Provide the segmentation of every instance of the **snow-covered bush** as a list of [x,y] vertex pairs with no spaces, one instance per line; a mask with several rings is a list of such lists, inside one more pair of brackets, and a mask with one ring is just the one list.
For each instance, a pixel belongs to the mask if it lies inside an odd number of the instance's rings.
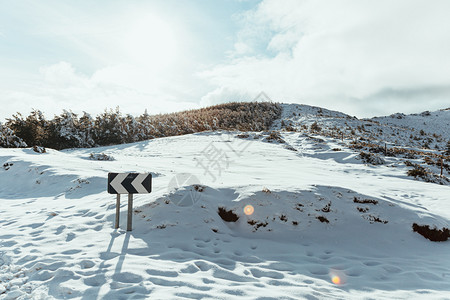
[[89,159],[93,160],[104,161],[113,161],[115,160],[114,157],[111,156],[104,153],[90,153]]
[[372,153],[360,152],[359,156],[363,162],[373,165],[381,165],[385,164],[385,160],[380,156]]
[[430,170],[423,167],[417,164],[412,163],[408,161],[404,163],[408,166],[412,166],[414,168],[407,171],[407,175],[415,178],[419,178],[426,182],[435,183],[442,184],[440,185],[449,184],[449,179],[444,176],[440,176],[431,172]]
[[0,124],[0,147],[7,148],[12,148],[27,147],[27,144],[19,137],[17,137],[11,129],[1,123]]
[[271,131],[268,136],[263,139],[263,141],[269,142],[272,143],[285,143],[284,139],[281,137],[280,132],[276,131]]
[[45,148],[46,147],[38,146],[33,146],[32,149],[34,152],[42,154],[47,152]]
[[434,242],[443,241],[447,241],[450,236],[450,232],[448,228],[444,227],[443,229],[437,229],[436,226],[432,228],[431,229],[429,225],[420,225],[416,223],[414,223],[412,227],[414,232],[416,232],[420,234],[431,241],[436,241]]
[[323,129],[317,124],[319,123],[315,122],[312,125],[311,123],[310,130],[313,132],[319,132]]

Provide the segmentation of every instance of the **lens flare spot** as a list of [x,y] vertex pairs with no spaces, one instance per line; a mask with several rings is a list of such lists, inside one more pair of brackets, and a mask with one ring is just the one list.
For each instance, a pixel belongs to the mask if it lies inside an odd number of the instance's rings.
[[345,285],[346,283],[346,274],[341,270],[331,269],[329,274],[330,276],[331,282],[336,285]]
[[244,213],[247,215],[252,215],[254,212],[254,207],[251,205],[246,205],[244,208]]
[[335,275],[337,276],[333,276],[332,279],[331,279],[334,284],[339,285],[341,284],[341,280],[339,276]]

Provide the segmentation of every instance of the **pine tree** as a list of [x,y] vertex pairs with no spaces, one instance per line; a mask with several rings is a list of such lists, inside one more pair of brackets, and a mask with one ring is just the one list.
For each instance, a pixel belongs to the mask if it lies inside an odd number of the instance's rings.
[[78,129],[80,138],[80,143],[81,143],[80,147],[88,148],[96,146],[96,144],[94,140],[94,137],[95,133],[94,132],[95,122],[91,116],[91,115],[85,112],[83,112],[83,116],[79,119],[78,125]]
[[144,140],[151,139],[155,138],[156,132],[156,130],[152,123],[151,118],[147,112],[147,110],[145,110],[144,114],[138,117],[137,119],[139,126],[139,131],[138,136],[139,134],[139,140]]
[[111,110],[109,112],[105,110],[105,112],[97,117],[95,121],[94,139],[97,145],[115,145],[125,143],[126,139],[125,123],[121,114],[118,106],[115,111]]
[[125,141],[126,143],[130,143],[139,141],[140,136],[139,131],[140,128],[139,123],[132,115],[128,114],[127,115],[122,121],[123,123],[124,121]]

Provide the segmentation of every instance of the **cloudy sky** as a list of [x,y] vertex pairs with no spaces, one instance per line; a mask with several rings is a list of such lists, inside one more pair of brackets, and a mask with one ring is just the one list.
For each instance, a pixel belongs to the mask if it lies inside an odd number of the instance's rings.
[[185,0],[120,1],[116,0],[76,1],[51,0],[33,1],[20,0],[14,1],[0,0],[0,121],[18,111],[27,114],[33,108],[42,110],[50,118],[68,108],[78,113],[85,111],[95,115],[107,108],[119,106],[122,112],[137,115],[147,110],[150,114],[183,110],[230,101],[251,101],[263,90],[273,101],[315,105],[337,110],[361,117],[390,114],[399,111],[407,113],[450,107],[450,1],[444,0],[369,0]]

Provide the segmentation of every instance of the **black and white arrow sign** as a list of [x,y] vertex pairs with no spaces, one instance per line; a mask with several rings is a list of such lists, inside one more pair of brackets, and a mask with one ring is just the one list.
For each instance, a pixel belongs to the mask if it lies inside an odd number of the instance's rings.
[[152,175],[149,173],[139,174],[141,173],[108,173],[108,193],[113,194],[132,194],[151,193],[151,183]]

